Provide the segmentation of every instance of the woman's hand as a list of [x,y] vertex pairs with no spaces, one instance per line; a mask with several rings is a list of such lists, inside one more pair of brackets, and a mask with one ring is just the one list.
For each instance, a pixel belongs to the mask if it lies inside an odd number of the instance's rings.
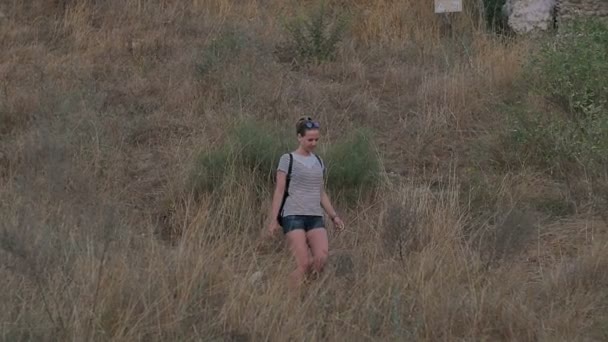
[[336,216],[332,219],[333,224],[334,223],[336,230],[340,232],[343,230],[344,230],[345,226],[344,222],[342,221],[340,217]]
[[271,237],[275,236],[279,230],[279,226],[280,227],[278,222],[275,218],[275,220],[271,220],[268,227],[268,235]]

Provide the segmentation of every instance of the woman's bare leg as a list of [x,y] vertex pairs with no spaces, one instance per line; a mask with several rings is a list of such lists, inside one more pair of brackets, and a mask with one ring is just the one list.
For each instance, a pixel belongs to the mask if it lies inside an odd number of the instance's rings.
[[307,237],[303,229],[295,229],[286,234],[289,247],[296,261],[296,268],[290,275],[290,285],[293,289],[299,287],[305,276],[310,270],[312,262],[309,252],[307,241]]
[[328,239],[327,232],[325,228],[316,228],[307,232],[306,236],[310,245],[310,248],[312,252],[313,260],[312,264],[313,270],[318,273],[322,272],[326,264],[328,256]]

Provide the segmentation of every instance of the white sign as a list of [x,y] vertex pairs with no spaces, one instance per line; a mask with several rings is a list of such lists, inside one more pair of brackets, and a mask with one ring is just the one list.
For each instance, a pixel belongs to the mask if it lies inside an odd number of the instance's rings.
[[435,13],[461,12],[462,12],[462,0],[435,0]]

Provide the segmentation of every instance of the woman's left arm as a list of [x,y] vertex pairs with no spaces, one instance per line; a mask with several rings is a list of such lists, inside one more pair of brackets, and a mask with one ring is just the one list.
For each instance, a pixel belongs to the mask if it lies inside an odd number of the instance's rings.
[[329,197],[325,191],[326,190],[322,190],[321,200],[321,204],[326,212],[330,217],[336,228],[340,230],[344,229],[344,224],[340,217],[338,215],[333,207],[329,198]]

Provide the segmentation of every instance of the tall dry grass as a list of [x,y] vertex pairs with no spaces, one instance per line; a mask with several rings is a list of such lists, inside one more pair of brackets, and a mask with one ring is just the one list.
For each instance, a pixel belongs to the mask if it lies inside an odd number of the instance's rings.
[[[495,107],[512,92],[528,47],[525,39],[506,42],[482,32],[472,2],[467,2],[467,14],[455,16],[450,30],[433,14],[431,5],[416,1],[329,1],[330,9],[350,12],[353,24],[335,62],[297,69],[278,62],[272,51],[285,37],[281,21],[313,3],[290,1],[36,1],[3,3],[0,25],[0,212],[2,216],[0,237],[1,335],[3,340],[344,340],[605,340],[608,279],[602,271],[608,262],[604,223],[580,210],[566,219],[553,220],[520,205],[529,201],[563,196],[561,188],[536,174],[524,172],[501,174],[483,168],[473,154],[480,135],[491,134],[503,120]],[[330,234],[330,263],[326,272],[297,293],[286,291],[286,277],[294,264],[282,240],[261,240],[271,188],[261,195],[254,174],[228,178],[225,192],[192,199],[184,188],[192,161],[199,150],[212,148],[225,138],[226,127],[245,117],[288,125],[304,112],[323,120],[325,143],[337,142],[352,128],[363,126],[374,129],[385,161],[387,185],[353,209],[337,203],[349,225],[342,235]]]

